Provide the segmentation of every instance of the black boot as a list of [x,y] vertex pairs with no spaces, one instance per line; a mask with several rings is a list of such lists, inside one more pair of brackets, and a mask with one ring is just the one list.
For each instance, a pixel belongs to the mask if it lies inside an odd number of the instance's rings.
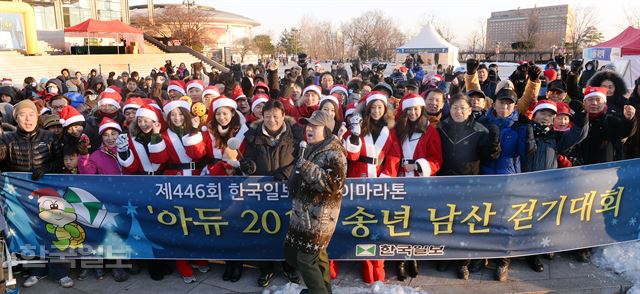
[[234,261],[234,263],[232,267],[232,270],[229,281],[230,280],[232,282],[236,282],[240,279],[242,275],[243,265],[242,261]]
[[459,278],[464,280],[468,280],[469,278],[470,273],[468,268],[466,265],[462,265],[458,267],[458,276]]
[[406,270],[408,274],[411,278],[416,278],[419,273],[418,264],[417,260],[407,260],[405,264]]
[[544,266],[539,255],[535,255],[533,256],[528,256],[527,255],[526,260],[529,265],[531,269],[537,272],[543,272],[544,270]]
[[396,267],[397,279],[400,281],[405,281],[407,277],[407,274],[405,265],[405,261],[398,261],[396,265]]
[[576,257],[579,262],[584,263],[589,263],[591,260],[591,256],[592,256],[590,248],[585,248],[587,249],[580,249],[576,251],[577,255]]
[[449,266],[449,262],[447,261],[442,260],[437,262],[437,266],[436,267],[437,271],[442,272],[444,272],[448,270]]
[[300,276],[297,271],[296,268],[290,265],[285,261],[282,261],[281,265],[283,269],[283,273],[288,280],[292,283],[299,284],[300,282]]
[[225,261],[225,270],[222,277],[223,281],[229,281],[232,275],[233,269],[233,261]]
[[164,269],[155,261],[150,261],[148,264],[148,271],[150,276],[152,280],[157,281],[163,280],[164,278]]

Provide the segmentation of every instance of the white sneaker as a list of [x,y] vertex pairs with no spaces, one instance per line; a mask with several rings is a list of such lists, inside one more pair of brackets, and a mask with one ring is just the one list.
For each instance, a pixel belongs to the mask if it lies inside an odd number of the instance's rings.
[[65,276],[59,280],[59,284],[64,288],[70,288],[74,286],[74,282],[69,276]]
[[207,273],[210,269],[211,268],[207,265],[199,265],[194,267],[200,272],[203,273]]
[[188,284],[192,283],[196,281],[196,278],[194,276],[190,276],[188,277],[183,277],[183,279],[184,283]]
[[23,282],[22,286],[26,288],[31,287],[39,282],[39,280],[40,280],[46,277],[47,276],[30,276]]

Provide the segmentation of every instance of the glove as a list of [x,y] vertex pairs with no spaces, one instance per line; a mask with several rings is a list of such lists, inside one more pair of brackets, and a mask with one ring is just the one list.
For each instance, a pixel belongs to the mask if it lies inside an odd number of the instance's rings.
[[448,66],[446,70],[444,75],[446,83],[447,82],[452,82],[454,80],[455,76],[454,74],[453,76],[453,66]]
[[584,109],[583,103],[577,100],[571,100],[569,104],[570,109],[574,111],[574,113],[581,113],[585,110]]
[[479,66],[479,61],[475,59],[469,59],[466,61],[467,67],[467,74],[471,75],[475,74]]
[[559,65],[561,69],[562,68],[565,66],[565,57],[561,55],[556,55],[554,59],[558,65]]
[[34,181],[37,181],[41,179],[45,173],[45,172],[44,168],[37,168],[33,170],[32,173],[31,179]]
[[537,82],[542,72],[541,68],[540,68],[537,66],[533,65],[528,68],[528,78],[533,82]]
[[256,167],[254,162],[248,159],[244,158],[243,158],[239,161],[240,165],[240,169],[242,172],[247,174],[250,175],[255,173]]
[[581,59],[576,59],[571,62],[571,72],[579,74],[582,70],[583,60]]
[[276,172],[273,176],[274,181],[279,182],[286,181],[287,179],[284,174],[283,174],[279,172],[277,174]]
[[85,155],[89,154],[89,149],[88,151],[87,143],[84,141],[80,141],[77,147],[77,150],[80,155]]
[[350,122],[350,130],[352,135],[356,136],[360,136],[361,130],[361,126],[362,118],[360,114],[358,113],[356,113],[352,115],[349,122]]
[[128,135],[126,134],[119,134],[116,140],[117,151],[120,153],[121,152],[125,152],[129,150],[128,137]]
[[303,165],[308,161],[302,157],[301,157],[296,161],[295,168],[299,170],[300,169],[301,169]]

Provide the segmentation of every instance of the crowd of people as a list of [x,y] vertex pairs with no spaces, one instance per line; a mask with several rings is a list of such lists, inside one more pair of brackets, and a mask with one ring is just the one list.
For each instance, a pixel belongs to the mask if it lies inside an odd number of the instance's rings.
[[[31,172],[34,181],[50,173],[123,175],[225,176],[232,175],[261,175],[289,183],[294,211],[284,245],[283,273],[291,282],[300,282],[300,274],[312,293],[331,292],[331,280],[339,275],[338,262],[330,261],[326,251],[337,222],[345,178],[410,177],[511,174],[614,161],[640,156],[640,137],[636,134],[637,112],[640,102],[640,78],[630,91],[616,71],[588,62],[584,71],[580,59],[567,64],[561,55],[542,67],[525,61],[506,79],[501,81],[497,64],[485,65],[474,59],[466,60],[466,67],[426,66],[418,56],[411,56],[385,77],[385,65],[352,66],[351,78],[343,62],[335,62],[328,71],[319,63],[309,64],[304,54],[297,62],[280,76],[278,61],[243,66],[235,65],[225,72],[200,70],[190,73],[184,63],[176,67],[170,61],[145,77],[137,72],[110,73],[106,79],[92,69],[88,75],[63,69],[57,78],[25,78],[21,90],[5,78],[0,88],[2,131],[0,142],[0,166],[4,172]],[[203,273],[209,270],[208,262],[179,260],[171,264],[166,261],[148,261],[146,266],[152,279],[159,280],[176,268],[186,284],[195,281],[194,268]],[[33,270],[22,286],[31,287],[48,274],[66,288],[74,285],[65,263],[51,263],[44,269]],[[444,272],[452,265],[462,280],[487,265],[487,260],[439,261],[436,269]],[[387,262],[380,260],[362,260],[362,279],[366,283],[385,280]],[[420,274],[417,260],[405,260],[392,264],[400,281]],[[266,287],[273,281],[278,263],[260,262],[259,286]],[[228,261],[222,279],[234,282],[241,279],[244,261]],[[495,280],[507,280],[510,258],[496,260]],[[124,281],[141,267],[133,261],[129,270],[111,269],[115,281]],[[541,255],[524,258],[534,271],[544,271]],[[590,262],[590,250],[577,250],[574,255],[582,262]],[[92,271],[82,268],[77,279],[87,279]],[[105,269],[94,270],[99,279],[105,278]],[[302,152],[299,143],[304,140],[309,144]]]

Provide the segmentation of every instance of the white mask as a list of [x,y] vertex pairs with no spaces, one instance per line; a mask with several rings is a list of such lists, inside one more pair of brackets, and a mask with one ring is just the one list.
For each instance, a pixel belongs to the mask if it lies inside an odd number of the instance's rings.
[[37,88],[37,82],[33,82],[32,81],[31,86],[35,88],[36,86]]
[[49,93],[56,94],[58,93],[58,88],[56,87],[48,87],[47,89]]

